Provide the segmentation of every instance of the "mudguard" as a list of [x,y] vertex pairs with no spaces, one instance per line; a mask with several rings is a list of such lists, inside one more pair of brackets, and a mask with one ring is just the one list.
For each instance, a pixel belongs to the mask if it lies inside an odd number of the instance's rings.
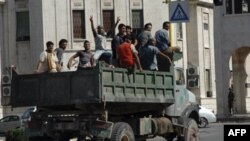
[[182,114],[179,118],[178,120],[178,124],[183,125],[185,125],[185,123],[189,118],[190,120],[190,118],[195,120],[197,123],[198,125],[199,121],[199,105],[197,104],[192,104],[190,105],[184,110]]

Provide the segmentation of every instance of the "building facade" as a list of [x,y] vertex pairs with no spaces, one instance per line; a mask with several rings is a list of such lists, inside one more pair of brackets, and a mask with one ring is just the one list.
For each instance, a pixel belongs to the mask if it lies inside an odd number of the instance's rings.
[[229,114],[228,105],[228,88],[232,87],[235,94],[235,99],[233,111],[239,114],[244,114],[250,111],[249,84],[250,80],[249,76],[250,72],[249,63],[250,42],[249,38],[250,34],[250,30],[248,26],[250,25],[250,0],[224,0],[217,3],[218,5],[214,8],[215,23],[214,21],[215,29],[215,56],[216,64],[215,62],[216,70],[216,86],[217,94],[218,116],[223,118]]
[[[15,67],[17,72],[23,74],[33,73],[37,63],[40,53],[46,48],[45,43],[52,40],[57,48],[60,39],[64,38],[69,41],[69,46],[66,51],[64,61],[66,64],[70,56],[77,51],[83,49],[83,41],[88,40],[91,42],[92,50],[94,50],[94,42],[89,19],[92,15],[95,26],[99,25],[103,25],[106,30],[110,29],[118,16],[122,20],[119,22],[132,26],[135,32],[139,33],[147,22],[151,22],[153,26],[152,31],[153,36],[157,30],[162,28],[162,23],[169,20],[169,0],[166,4],[161,0],[154,1],[150,0],[9,0],[2,3],[0,9],[0,28],[1,54],[1,75],[9,74],[10,67]],[[212,0],[196,0],[188,2],[190,21],[187,23],[171,23],[171,42],[173,46],[180,46],[183,53],[183,59],[178,62],[185,70],[191,68],[198,69],[196,74],[188,74],[189,79],[197,78],[197,84],[193,85],[187,85],[191,91],[195,92],[198,102],[216,111],[216,98],[215,79],[213,35],[213,4]],[[7,115],[13,113],[17,113],[24,109],[13,109],[8,106],[4,106],[2,114]],[[3,96],[1,93],[1,98],[2,105],[8,105],[9,101],[9,96]],[[108,46],[110,47],[112,39],[108,39]],[[63,70],[67,71],[65,65]]]

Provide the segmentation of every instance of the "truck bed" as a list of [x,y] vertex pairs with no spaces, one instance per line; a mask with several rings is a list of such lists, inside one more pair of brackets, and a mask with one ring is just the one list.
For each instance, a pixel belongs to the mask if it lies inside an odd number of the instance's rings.
[[146,71],[141,72],[137,71],[129,75],[127,69],[117,68],[108,68],[100,64],[100,65],[94,68],[79,71],[55,73],[16,75],[12,75],[11,94],[11,103],[12,107],[35,106],[54,107],[59,106],[57,107],[80,105],[96,105],[101,105],[113,107],[112,104],[121,105],[127,104],[123,108],[129,107],[129,104],[136,105],[143,107],[148,106],[152,108],[155,105],[169,105],[174,103],[174,72],[172,67],[170,72]]

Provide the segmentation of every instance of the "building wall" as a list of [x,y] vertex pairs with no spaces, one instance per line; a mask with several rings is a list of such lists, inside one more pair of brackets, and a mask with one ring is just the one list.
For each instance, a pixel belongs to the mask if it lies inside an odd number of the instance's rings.
[[[215,22],[214,20],[215,26],[215,56],[216,76],[216,83],[217,97],[218,115],[219,117],[223,117],[227,115],[228,114],[227,105],[227,98],[229,83],[230,76],[229,63],[230,58],[235,51],[239,48],[244,47],[250,47],[250,42],[249,38],[250,34],[250,28],[249,30],[250,20],[249,21],[250,16],[249,13],[245,14],[229,15],[226,14],[225,5],[221,6],[219,6],[215,7]],[[245,84],[239,84],[243,86]],[[236,96],[241,94],[236,94]],[[245,62],[248,63],[249,65],[249,62]]]
[[[3,7],[0,2],[0,78],[2,78],[2,62],[3,56],[2,56],[3,40],[3,35],[4,37],[3,32],[3,23],[2,25],[3,21]],[[0,118],[4,117],[3,116],[2,100],[2,91],[0,91]],[[0,81],[0,86],[2,86],[2,81]]]

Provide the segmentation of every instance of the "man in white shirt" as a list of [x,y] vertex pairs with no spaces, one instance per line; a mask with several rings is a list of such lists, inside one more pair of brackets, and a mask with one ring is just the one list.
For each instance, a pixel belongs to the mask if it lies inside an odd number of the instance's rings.
[[108,64],[111,66],[112,66],[112,55],[111,51],[107,51],[106,46],[106,37],[113,37],[114,35],[114,30],[118,23],[119,23],[120,19],[119,17],[118,17],[116,22],[114,26],[107,34],[104,30],[104,27],[100,25],[97,27],[97,31],[95,30],[93,21],[93,17],[91,16],[90,18],[91,26],[93,34],[95,41],[95,50],[94,59],[95,61],[99,60],[103,60]]
[[44,50],[40,55],[40,58],[36,68],[35,73],[39,73],[48,72],[52,73],[55,72],[60,72],[60,68],[61,70],[59,63],[58,64],[58,59],[56,55],[53,51],[54,43],[50,41],[49,40],[46,44],[47,48],[45,52]]

